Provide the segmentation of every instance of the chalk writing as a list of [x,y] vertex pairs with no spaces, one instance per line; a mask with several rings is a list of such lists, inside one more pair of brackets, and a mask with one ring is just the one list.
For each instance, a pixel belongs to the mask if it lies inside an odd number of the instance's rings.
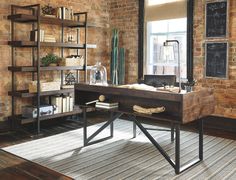
[[206,63],[205,61],[206,69],[206,77],[211,77],[226,78],[227,74],[227,50],[228,46],[226,42],[221,43],[217,42],[210,42],[206,43]]
[[221,1],[223,2],[219,2],[207,3],[206,8],[206,37],[224,37],[226,36],[227,18],[227,1]]

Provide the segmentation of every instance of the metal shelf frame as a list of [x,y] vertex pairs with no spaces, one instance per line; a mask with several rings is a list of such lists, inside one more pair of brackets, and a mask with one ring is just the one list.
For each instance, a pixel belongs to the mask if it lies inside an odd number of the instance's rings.
[[[16,110],[15,106],[17,96],[22,98],[27,97],[35,98],[37,101],[37,117],[32,122],[37,122],[37,133],[40,134],[40,121],[44,119],[50,119],[46,117],[40,117],[39,112],[41,103],[40,101],[40,97],[45,95],[48,96],[53,95],[53,92],[50,93],[40,92],[40,77],[41,71],[51,71],[55,70],[60,71],[61,77],[61,85],[63,85],[64,74],[64,70],[75,70],[76,74],[77,82],[79,82],[79,71],[84,71],[84,81],[87,82],[87,50],[90,45],[87,45],[88,27],[94,27],[94,25],[87,23],[87,12],[73,13],[77,20],[65,20],[63,16],[61,19],[52,18],[41,16],[41,8],[40,4],[33,4],[35,5],[23,6],[11,5],[11,15],[8,16],[8,18],[11,22],[11,41],[8,43],[11,47],[11,61],[12,65],[7,69],[11,71],[12,81],[12,90],[8,93],[12,98],[11,105],[12,103],[12,114],[10,118],[12,124],[12,128],[15,129],[17,124],[20,116],[16,114]],[[61,47],[61,57],[64,57],[64,48],[77,49],[77,55],[79,55],[79,49],[84,49],[84,66],[76,67],[40,67],[40,56],[42,47]],[[35,94],[25,92],[17,91],[16,80],[16,72],[32,72],[32,80],[37,80],[37,93],[33,93]],[[61,42],[50,43],[46,42],[40,42],[40,34],[41,24],[51,24],[56,25],[61,27]],[[18,23],[27,23],[31,24],[31,30],[37,30],[37,41],[17,41],[15,37],[15,33],[16,29],[15,24]],[[17,66],[15,54],[16,48],[21,48],[24,47],[32,48],[32,66]],[[64,32],[65,28],[77,28],[77,44],[65,43],[64,40]],[[80,45],[80,28],[84,28],[84,43]],[[75,112],[58,115],[50,116],[50,118],[56,118],[60,116],[65,116],[73,114]],[[62,93],[69,93],[74,91],[68,90],[54,91],[55,94]],[[29,14],[19,14],[17,10],[27,10]],[[84,21],[80,22],[82,15],[84,17]]]

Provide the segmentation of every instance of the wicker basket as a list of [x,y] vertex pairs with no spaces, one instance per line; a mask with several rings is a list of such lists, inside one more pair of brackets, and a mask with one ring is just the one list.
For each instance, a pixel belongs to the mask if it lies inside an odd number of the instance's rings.
[[[40,82],[40,92],[51,91],[61,90],[60,89],[60,84],[62,83],[58,82]],[[29,92],[32,93],[36,93],[37,91],[37,81],[31,81],[29,84]]]
[[84,66],[84,60],[83,56],[78,56],[80,57],[71,57],[71,58],[69,57],[64,59],[60,62],[60,66]]

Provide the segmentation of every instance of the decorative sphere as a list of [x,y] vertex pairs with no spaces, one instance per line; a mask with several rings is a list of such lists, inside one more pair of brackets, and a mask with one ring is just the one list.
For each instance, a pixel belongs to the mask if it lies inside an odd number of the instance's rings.
[[103,102],[104,100],[105,102],[105,98],[106,99],[104,95],[100,95],[99,97],[99,101]]

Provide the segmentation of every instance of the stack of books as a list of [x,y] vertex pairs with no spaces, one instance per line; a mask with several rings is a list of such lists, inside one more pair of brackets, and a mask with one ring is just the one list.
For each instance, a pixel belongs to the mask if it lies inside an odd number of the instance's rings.
[[96,102],[95,107],[98,108],[109,109],[118,108],[119,104],[118,102],[98,102],[100,101]]
[[73,111],[74,99],[73,97],[69,96],[52,96],[51,99],[51,105],[54,105],[56,107],[54,111],[54,114],[61,113],[63,113]]
[[59,19],[74,20],[75,18],[74,13],[72,8],[63,7],[59,7],[61,8],[58,8],[58,14],[57,15]]
[[52,35],[44,35],[44,42],[56,42],[56,38]]
[[[34,31],[30,31],[30,41],[37,41],[37,30],[32,30]],[[44,35],[45,37],[44,30],[40,30],[40,42],[43,42],[44,40]]]

